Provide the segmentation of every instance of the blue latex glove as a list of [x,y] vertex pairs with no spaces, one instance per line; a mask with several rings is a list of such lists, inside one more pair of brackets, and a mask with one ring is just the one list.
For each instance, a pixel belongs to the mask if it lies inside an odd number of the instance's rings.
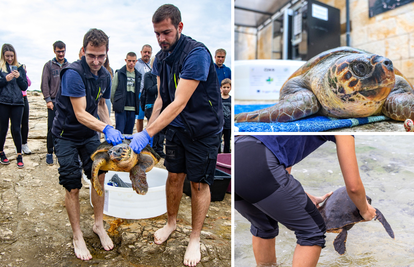
[[120,131],[115,129],[111,126],[110,125],[106,125],[106,126],[103,130],[104,135],[105,133],[105,138],[107,142],[113,145],[116,145],[122,143],[122,141],[124,138]]
[[[140,132],[135,134],[132,136],[132,140],[129,146],[130,146],[133,151],[137,154],[139,154],[145,146],[149,143],[151,139],[149,135],[146,130],[145,128],[144,130]],[[130,137],[127,138],[130,139]]]

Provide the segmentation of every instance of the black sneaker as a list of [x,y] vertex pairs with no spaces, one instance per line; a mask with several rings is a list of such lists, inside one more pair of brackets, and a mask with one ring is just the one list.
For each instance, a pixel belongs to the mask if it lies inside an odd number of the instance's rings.
[[22,155],[17,155],[17,159],[16,157],[17,163],[17,167],[19,168],[23,168],[24,166],[22,159]]
[[4,152],[1,152],[0,154],[0,158],[1,164],[7,165],[10,164],[10,163],[6,156]]

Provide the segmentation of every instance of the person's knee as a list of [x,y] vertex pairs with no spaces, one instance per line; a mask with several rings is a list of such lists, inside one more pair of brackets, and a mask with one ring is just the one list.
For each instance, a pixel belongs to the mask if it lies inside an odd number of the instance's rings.
[[168,183],[172,186],[182,186],[184,182],[186,175],[187,174],[181,173],[171,173],[171,171],[168,175]]
[[252,225],[251,226],[250,231],[253,236],[263,239],[274,239],[279,233],[279,228],[277,227],[265,229],[260,229]]
[[325,231],[321,232],[313,233],[298,233],[296,234],[297,240],[297,244],[301,245],[302,246],[319,246],[322,248],[326,247],[325,246]]
[[191,192],[196,195],[202,193],[210,193],[210,186],[208,184],[200,182],[191,182],[190,180],[191,188]]
[[76,188],[69,189],[65,188],[66,190],[66,195],[71,199],[77,199],[79,195],[80,189]]

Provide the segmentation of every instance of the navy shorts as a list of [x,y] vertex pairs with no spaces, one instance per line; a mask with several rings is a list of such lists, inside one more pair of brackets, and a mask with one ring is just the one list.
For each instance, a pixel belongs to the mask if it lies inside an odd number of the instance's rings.
[[[73,141],[60,138],[54,137],[54,146],[56,155],[60,166],[58,170],[59,172],[59,183],[70,192],[73,189],[80,189],[82,186],[82,168],[88,179],[91,179],[91,171],[93,162],[90,157],[100,144],[98,137],[98,135],[93,135],[95,136],[82,141]],[[99,173],[104,173],[104,171],[100,171]]]
[[220,145],[220,134],[216,134],[194,141],[190,136],[187,130],[183,128],[168,126],[165,133],[166,143],[166,155],[164,164],[168,171],[174,173],[186,173],[188,181],[206,183],[210,185],[213,184],[217,158],[219,143]]
[[312,202],[306,194],[301,184],[288,173],[283,165],[280,165],[278,160],[271,151],[264,146],[261,142],[253,137],[247,136],[240,136],[235,141],[235,207],[237,211],[251,223],[251,233],[255,236],[265,239],[271,239],[277,236],[279,231],[277,223],[281,223],[289,229],[294,231],[299,245],[306,246],[310,246],[317,245],[323,248],[325,244],[325,237],[326,227],[323,219],[317,208]]

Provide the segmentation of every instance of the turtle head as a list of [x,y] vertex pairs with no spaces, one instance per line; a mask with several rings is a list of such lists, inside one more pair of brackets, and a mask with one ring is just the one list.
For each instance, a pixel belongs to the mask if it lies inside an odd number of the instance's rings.
[[353,102],[366,101],[384,101],[389,94],[395,83],[394,67],[390,59],[377,55],[369,54],[352,54],[340,58],[333,64],[328,73],[328,83],[330,88],[341,100]]
[[122,143],[121,144],[114,146],[108,151],[109,156],[112,161],[117,162],[123,161],[129,159],[132,153],[132,151],[129,145]]

